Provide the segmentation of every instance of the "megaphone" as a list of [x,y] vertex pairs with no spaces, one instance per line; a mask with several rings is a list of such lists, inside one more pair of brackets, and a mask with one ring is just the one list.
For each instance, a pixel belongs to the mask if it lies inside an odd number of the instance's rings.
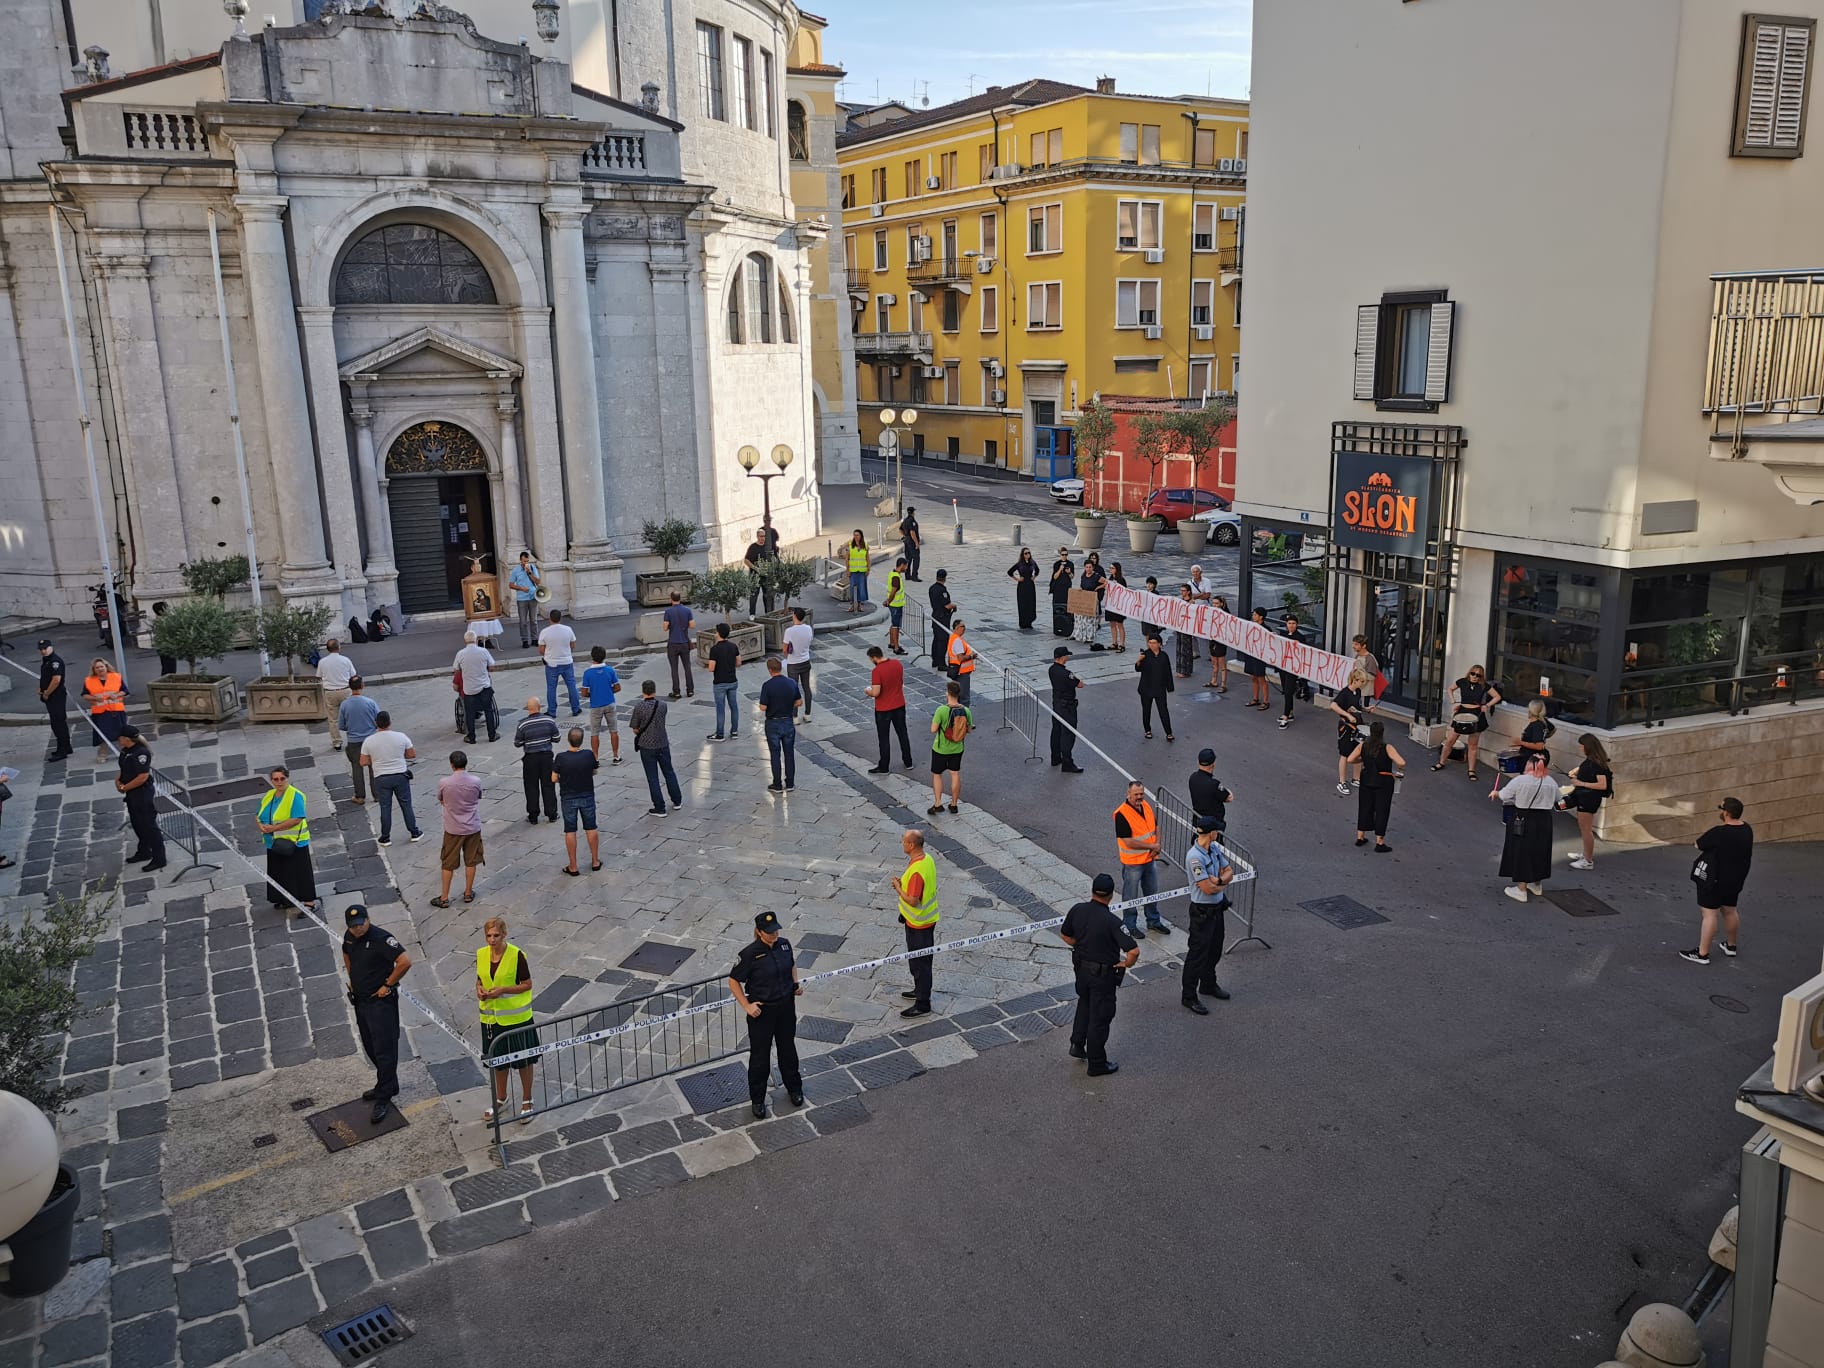
[[536,602],[543,604],[549,601],[551,597],[551,592],[545,585],[541,584],[535,589],[534,598]]

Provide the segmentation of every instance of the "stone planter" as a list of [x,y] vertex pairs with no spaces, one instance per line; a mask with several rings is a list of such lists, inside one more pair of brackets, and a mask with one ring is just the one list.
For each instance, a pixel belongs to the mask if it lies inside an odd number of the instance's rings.
[[26,1298],[40,1295],[54,1288],[69,1271],[73,1232],[81,1195],[75,1172],[60,1163],[52,1192],[34,1217],[7,1240],[11,1256],[8,1279],[1,1289],[8,1298]]
[[1106,518],[1078,516],[1075,520],[1075,545],[1077,549],[1084,550],[1099,549],[1102,545],[1107,523]]
[[[730,640],[734,642],[744,662],[754,661],[762,658],[765,651],[765,638],[762,626],[758,621],[730,622]],[[714,630],[700,631],[697,636],[697,652],[700,662],[706,664],[710,661],[709,652],[719,638]]]
[[662,571],[636,574],[636,594],[639,605],[643,607],[663,607],[669,604],[671,591],[675,589],[682,594],[687,595],[693,576],[690,571]]
[[1137,554],[1151,553],[1155,547],[1156,541],[1162,526],[1160,522],[1148,519],[1129,519],[1126,524],[1131,550]]
[[[761,614],[754,621],[764,629],[764,650],[773,653],[780,653],[784,651],[783,633],[795,620],[789,608]],[[806,622],[814,624],[816,611],[812,608],[805,608]]]
[[1196,555],[1203,552],[1208,542],[1210,527],[1208,523],[1192,518],[1186,518],[1179,522],[1177,530],[1183,552],[1188,555]]
[[327,706],[323,688],[318,680],[299,678],[269,677],[250,682],[246,689],[250,718],[257,722],[303,722],[324,720],[327,716]]
[[240,696],[234,680],[226,676],[192,676],[174,675],[148,681],[145,685],[148,701],[154,717],[161,721],[220,723],[235,715],[240,709]]

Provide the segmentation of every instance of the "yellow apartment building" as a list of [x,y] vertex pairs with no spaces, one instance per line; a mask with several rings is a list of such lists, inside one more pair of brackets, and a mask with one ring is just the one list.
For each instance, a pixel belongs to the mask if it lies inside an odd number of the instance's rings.
[[1041,78],[883,121],[855,121],[836,139],[862,445],[878,442],[881,408],[911,405],[920,413],[907,449],[1050,479],[1071,473],[1069,430],[1082,404],[1098,393],[1178,398],[1239,390],[1248,103],[1207,97],[1164,98],[1117,93],[1109,78],[1091,89]]

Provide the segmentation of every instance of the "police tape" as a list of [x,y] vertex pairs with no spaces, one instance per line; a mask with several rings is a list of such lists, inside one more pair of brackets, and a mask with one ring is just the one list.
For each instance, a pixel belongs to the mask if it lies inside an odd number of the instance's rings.
[[[648,1019],[626,1023],[482,1060],[485,1067],[508,1068],[557,1051],[595,1044],[639,1030],[649,1030],[687,1018],[724,1009],[735,1001],[732,995],[707,1003],[697,1004]],[[1057,916],[840,967],[799,978],[799,986],[878,969],[945,952],[953,952],[1060,927],[1066,918]],[[1186,887],[1108,905],[1111,911],[1122,912],[1185,896],[1190,890]],[[602,1013],[615,1011],[615,1003],[601,1008]]]

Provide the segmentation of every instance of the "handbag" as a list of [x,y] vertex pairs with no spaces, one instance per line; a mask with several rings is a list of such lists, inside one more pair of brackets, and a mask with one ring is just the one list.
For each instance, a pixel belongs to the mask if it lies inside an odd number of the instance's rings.
[[1690,878],[1693,883],[1700,885],[1708,885],[1711,881],[1711,874],[1707,854],[1700,853],[1694,862],[1690,872]]
[[0,781],[0,805],[14,797],[9,786],[5,781]]
[[1389,682],[1384,673],[1377,670],[1373,682],[1373,694],[1377,700],[1383,696],[1389,687]]
[[1481,714],[1471,709],[1459,709],[1452,715],[1451,724],[1451,729],[1460,735],[1467,735],[1477,732]]

